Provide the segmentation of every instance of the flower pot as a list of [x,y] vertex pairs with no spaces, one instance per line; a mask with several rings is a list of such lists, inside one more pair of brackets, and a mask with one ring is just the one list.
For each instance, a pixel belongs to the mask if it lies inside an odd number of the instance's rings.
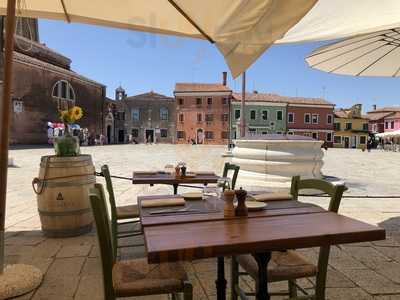
[[67,132],[64,136],[55,138],[54,143],[55,150],[56,156],[64,157],[75,156],[79,155],[80,153],[79,141],[78,138],[73,136],[68,133]]

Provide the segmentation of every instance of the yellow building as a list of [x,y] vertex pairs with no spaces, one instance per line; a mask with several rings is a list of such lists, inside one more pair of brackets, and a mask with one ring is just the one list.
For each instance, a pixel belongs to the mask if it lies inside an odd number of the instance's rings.
[[341,109],[335,110],[334,115],[334,147],[337,148],[360,148],[358,149],[366,148],[368,139],[368,119],[362,116],[362,104],[357,104],[348,109]]

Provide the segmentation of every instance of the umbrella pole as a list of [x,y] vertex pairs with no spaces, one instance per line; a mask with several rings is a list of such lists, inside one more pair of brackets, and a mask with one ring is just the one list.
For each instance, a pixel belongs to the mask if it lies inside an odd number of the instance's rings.
[[245,70],[242,74],[242,95],[241,104],[240,123],[240,136],[241,138],[245,137],[246,133],[246,129],[245,110],[245,105],[246,87],[246,74]]
[[4,67],[3,90],[2,100],[0,103],[0,177],[0,274],[2,274],[4,270],[4,243],[5,221],[6,200],[7,186],[8,157],[9,135],[10,119],[11,97],[12,73],[12,63],[14,44],[15,18],[16,0],[7,0],[6,32],[5,39],[5,48],[3,62]]

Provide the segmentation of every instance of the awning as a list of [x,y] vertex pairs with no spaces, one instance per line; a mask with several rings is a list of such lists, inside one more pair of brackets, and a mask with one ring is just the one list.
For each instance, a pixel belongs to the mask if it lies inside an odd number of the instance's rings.
[[396,130],[396,131],[385,132],[376,134],[375,136],[377,137],[384,138],[396,137],[400,137],[400,130]]

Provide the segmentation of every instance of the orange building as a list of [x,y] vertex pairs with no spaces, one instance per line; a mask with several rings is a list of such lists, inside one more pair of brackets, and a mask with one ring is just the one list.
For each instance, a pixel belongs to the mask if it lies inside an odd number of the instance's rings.
[[190,83],[176,83],[174,93],[176,101],[176,143],[219,144],[227,144],[229,136],[230,99],[233,92],[226,85],[226,76],[224,73],[224,79],[222,84]]

